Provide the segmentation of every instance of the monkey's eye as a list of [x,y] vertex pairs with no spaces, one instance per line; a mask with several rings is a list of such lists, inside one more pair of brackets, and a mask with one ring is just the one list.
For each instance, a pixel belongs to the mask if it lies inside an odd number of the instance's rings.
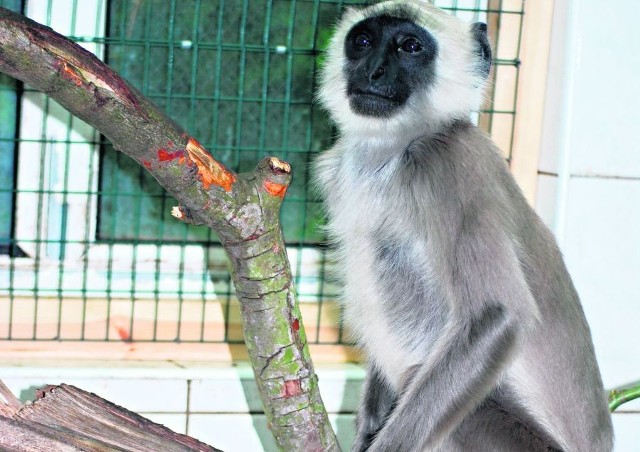
[[416,53],[421,51],[422,50],[422,46],[420,42],[416,39],[414,38],[406,38],[401,44],[399,50],[402,50],[403,52],[410,53]]
[[355,37],[354,41],[353,41],[356,47],[360,47],[363,48],[368,47],[371,45],[371,41],[369,37],[365,34],[360,34]]

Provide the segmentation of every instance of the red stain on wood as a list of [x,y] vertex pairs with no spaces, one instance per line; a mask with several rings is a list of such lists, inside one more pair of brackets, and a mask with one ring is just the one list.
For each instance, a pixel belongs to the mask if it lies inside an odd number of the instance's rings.
[[277,197],[284,198],[286,193],[287,187],[286,185],[279,184],[268,180],[264,180],[263,186],[268,193],[272,195]]
[[167,161],[171,161],[176,159],[180,159],[184,157],[184,151],[180,150],[174,152],[170,152],[164,149],[160,149],[157,154],[158,156],[158,160],[163,162]]
[[301,386],[301,382],[298,378],[294,380],[285,380],[281,393],[281,397],[287,398],[301,395],[303,392]]
[[58,60],[58,69],[62,77],[70,81],[74,84],[79,87],[85,83],[85,79],[84,79],[79,71],[66,61],[62,60]]
[[300,323],[298,318],[294,319],[292,323],[292,327],[295,332],[298,332],[300,328]]
[[187,154],[191,162],[197,166],[200,179],[204,188],[209,189],[212,184],[222,187],[227,192],[231,191],[233,183],[237,180],[235,175],[221,164],[212,158],[210,154],[206,151],[198,141],[190,137],[186,147]]
[[[140,108],[137,96],[119,75],[90,52],[82,48],[78,48],[67,38],[58,34],[47,28],[40,27],[32,28],[29,24],[29,40],[32,45],[39,47],[57,57],[56,67],[63,77],[71,81],[77,86],[97,88],[110,92],[110,96],[101,96],[105,98],[114,98],[120,102],[129,104],[135,108]],[[145,110],[139,110],[140,114],[146,117]],[[26,22],[21,27],[26,26]]]
[[121,340],[126,342],[131,341],[131,338],[129,332],[125,328],[121,327],[116,327],[116,331]]

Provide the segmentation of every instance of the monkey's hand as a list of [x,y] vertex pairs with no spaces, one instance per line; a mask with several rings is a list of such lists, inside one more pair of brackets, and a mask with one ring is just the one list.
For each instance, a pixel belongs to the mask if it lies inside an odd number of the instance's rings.
[[497,304],[487,306],[466,324],[451,331],[438,341],[436,352],[429,360],[419,367],[413,379],[408,383],[391,415],[372,443],[368,450],[377,452],[418,451],[430,450],[438,446],[497,384],[500,374],[511,356],[517,341],[518,323],[506,313],[503,307]]

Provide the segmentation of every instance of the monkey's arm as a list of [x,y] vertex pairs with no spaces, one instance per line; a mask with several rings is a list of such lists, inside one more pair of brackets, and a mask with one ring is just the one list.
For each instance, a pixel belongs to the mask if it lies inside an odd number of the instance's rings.
[[373,365],[369,365],[367,376],[363,390],[364,397],[358,411],[357,422],[357,431],[355,441],[352,447],[352,452],[361,452],[367,450],[376,433],[377,433],[385,421],[396,401],[396,397],[393,391],[387,384],[378,370]]
[[516,341],[516,326],[499,305],[488,306],[460,330],[448,335],[451,342],[430,362],[420,366],[409,384],[400,397],[398,405],[370,447],[369,451],[414,451],[427,450],[438,445],[462,420],[493,388],[510,355]]
[[467,226],[453,247],[454,251],[446,261],[452,263],[447,270],[452,275],[451,286],[454,299],[450,322],[444,334],[433,346],[433,351],[423,363],[412,369],[413,376],[400,391],[398,404],[371,445],[370,451],[422,451],[437,447],[490,392],[497,384],[501,374],[512,358],[523,327],[537,315],[535,303],[527,285],[511,242],[497,229],[474,222],[475,227]]

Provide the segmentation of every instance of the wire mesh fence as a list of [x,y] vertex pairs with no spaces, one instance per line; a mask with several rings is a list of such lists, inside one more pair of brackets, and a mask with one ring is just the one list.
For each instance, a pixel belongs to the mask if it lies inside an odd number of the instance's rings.
[[[0,75],[0,310],[0,340],[242,342],[239,313],[222,248],[211,230],[175,221],[169,213],[175,201],[137,164],[115,149],[93,129],[72,116],[53,101],[4,75]],[[20,11],[70,37],[106,61],[147,96],[162,107],[220,160],[236,171],[250,171],[263,156],[275,155],[293,164],[294,177],[282,210],[282,223],[310,342],[333,345],[344,341],[334,287],[329,277],[320,203],[309,186],[309,163],[315,154],[330,145],[334,129],[313,101],[318,64],[334,23],[345,6],[373,2],[322,0],[93,0],[0,0],[0,6]],[[476,121],[490,133],[510,158],[524,0],[441,0],[434,3],[467,20],[487,21],[495,53],[494,87]]]

